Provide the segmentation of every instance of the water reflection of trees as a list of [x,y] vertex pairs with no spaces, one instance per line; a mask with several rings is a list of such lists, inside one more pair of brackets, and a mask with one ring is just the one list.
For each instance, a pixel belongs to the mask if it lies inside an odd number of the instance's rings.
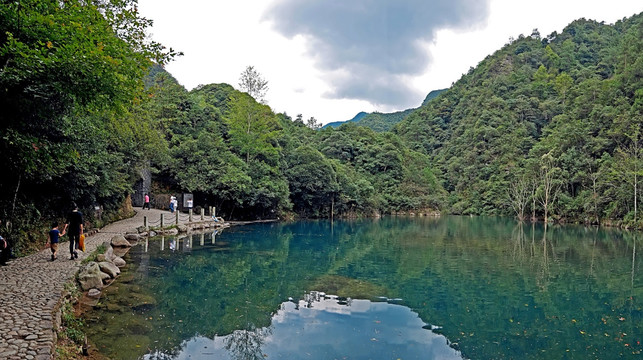
[[236,330],[226,337],[224,341],[225,348],[233,359],[240,360],[253,360],[264,359],[264,355],[261,349],[265,342],[266,337],[272,334],[272,327],[262,328],[255,328],[250,325],[248,330]]
[[[383,219],[376,224],[361,226],[337,222],[332,234],[320,224],[296,224],[280,227],[278,232],[261,232],[256,239],[244,239],[243,246],[229,238],[232,256],[216,251],[206,257],[183,256],[178,260],[179,253],[163,252],[167,259],[162,265],[171,275],[147,278],[147,284],[163,301],[158,304],[158,314],[173,314],[173,319],[196,319],[177,327],[153,313],[161,338],[173,339],[157,345],[171,351],[184,339],[194,335],[230,334],[224,345],[236,359],[258,359],[266,336],[264,332],[274,308],[285,296],[295,294],[325,275],[367,281],[386,289],[390,297],[401,297],[425,319],[444,326],[443,332],[451,341],[459,343],[464,353],[509,358],[513,356],[507,348],[523,346],[524,341],[535,341],[561,350],[566,339],[576,350],[593,343],[578,341],[579,330],[570,326],[572,317],[580,320],[578,308],[580,303],[587,317],[600,321],[604,311],[620,313],[629,320],[640,309],[641,279],[637,275],[641,258],[636,256],[637,239],[631,234],[600,229],[569,226],[524,225],[502,219],[450,217],[441,219],[407,221],[403,219]],[[630,334],[640,330],[640,325],[616,320],[609,330],[621,327],[622,331]],[[515,334],[533,328],[541,332],[522,336],[495,344],[498,334]],[[561,334],[555,344],[548,335],[555,331]],[[493,336],[485,337],[481,328],[493,329]],[[193,242],[196,248],[208,243],[199,238]],[[604,334],[593,324],[595,334],[593,341]],[[468,339],[464,334],[474,334],[476,339]],[[583,331],[590,332],[592,328],[584,325]],[[606,341],[604,349],[614,349]],[[249,323],[261,328],[258,333]],[[533,350],[532,357],[541,355]]]

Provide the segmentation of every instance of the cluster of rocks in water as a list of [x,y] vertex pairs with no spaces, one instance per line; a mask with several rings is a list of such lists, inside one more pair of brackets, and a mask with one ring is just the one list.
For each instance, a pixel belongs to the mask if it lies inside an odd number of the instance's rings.
[[78,274],[78,281],[82,290],[88,291],[88,297],[99,297],[103,287],[109,283],[121,273],[120,268],[126,265],[126,261],[122,257],[128,252],[132,245],[123,235],[113,236],[110,242],[105,242],[103,245],[106,249],[105,253],[96,255],[96,261],[90,261],[81,268]]
[[91,298],[100,298],[102,288],[109,284],[121,273],[120,269],[126,265],[126,261],[122,257],[127,253],[134,243],[144,239],[149,236],[166,235],[177,235],[180,233],[188,233],[194,230],[205,230],[211,228],[220,228],[230,226],[221,218],[217,218],[217,222],[208,222],[188,224],[183,224],[165,229],[150,230],[143,227],[139,227],[136,233],[128,233],[112,237],[111,241],[103,244],[106,249],[105,253],[97,255],[96,261],[92,261],[83,266],[80,270],[77,277],[80,287],[82,291],[87,291],[87,296]]

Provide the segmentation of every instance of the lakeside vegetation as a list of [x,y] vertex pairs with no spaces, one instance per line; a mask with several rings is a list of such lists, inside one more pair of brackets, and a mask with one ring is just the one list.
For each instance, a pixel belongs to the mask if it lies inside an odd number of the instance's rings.
[[[78,203],[94,226],[100,224],[91,210],[98,205],[104,208],[103,222],[128,204],[129,196],[143,171],[151,170],[156,188],[169,192],[192,192],[197,205],[216,205],[219,215],[231,219],[370,216],[395,212],[438,210],[446,213],[515,215],[519,217],[639,226],[640,131],[643,120],[643,15],[638,15],[610,25],[584,20],[573,22],[561,34],[520,36],[470,70],[449,89],[405,116],[391,131],[375,132],[370,128],[353,124],[321,129],[315,121],[273,112],[260,98],[226,84],[207,84],[188,91],[161,67],[180,53],[144,39],[150,21],[139,17],[134,0],[96,2],[29,0],[0,7],[0,63],[0,106],[0,151],[5,159],[5,174],[0,180],[0,230],[19,250],[34,247],[40,239],[42,225],[65,214],[71,201]],[[370,121],[387,127],[376,113]]]
[[641,173],[641,127],[643,120],[643,15],[639,14],[611,25],[583,19],[571,23],[560,34],[554,33],[542,38],[536,29],[530,36],[520,36],[489,56],[436,99],[412,114],[393,131],[410,147],[429,156],[445,189],[449,194],[447,209],[455,214],[502,214],[513,213],[522,218],[532,217],[599,224],[607,222],[641,227],[638,205],[639,179]]

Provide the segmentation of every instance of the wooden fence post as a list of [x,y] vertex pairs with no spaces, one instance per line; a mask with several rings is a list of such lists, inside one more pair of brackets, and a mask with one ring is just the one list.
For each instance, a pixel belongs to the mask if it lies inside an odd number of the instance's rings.
[[162,232],[164,225],[164,219],[163,214],[161,214],[160,219],[160,226]]
[[175,213],[175,224],[178,225],[179,223],[179,214],[178,209]]
[[189,222],[191,223],[193,219],[192,220],[193,214],[193,209],[190,208],[189,211]]
[[201,208],[201,221],[205,220],[204,219],[205,213],[205,209],[203,208]]
[[143,223],[144,223],[143,225],[146,231],[149,231],[148,225],[148,221],[147,216],[144,216],[144,220]]

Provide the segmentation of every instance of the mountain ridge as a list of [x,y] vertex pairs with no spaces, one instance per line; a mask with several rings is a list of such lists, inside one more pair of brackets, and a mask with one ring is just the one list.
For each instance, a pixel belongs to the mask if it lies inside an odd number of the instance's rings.
[[377,132],[381,132],[390,131],[395,125],[403,120],[414,111],[424,106],[440,94],[449,89],[438,89],[429,92],[419,107],[388,113],[375,112],[367,113],[362,111],[349,120],[332,122],[325,125],[321,128],[327,128],[329,127],[336,128],[344,124],[351,123],[356,123],[356,125],[370,128]]

